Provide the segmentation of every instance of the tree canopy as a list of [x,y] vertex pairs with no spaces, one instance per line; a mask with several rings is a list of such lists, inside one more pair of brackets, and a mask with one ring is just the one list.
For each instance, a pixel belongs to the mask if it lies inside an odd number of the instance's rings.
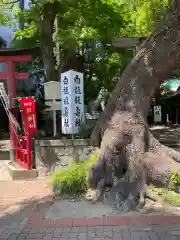
[[[58,72],[68,68],[77,68],[81,64],[80,70],[85,73],[85,96],[87,96],[87,101],[96,96],[99,88],[103,86],[111,91],[117,81],[116,75],[121,73],[130,61],[133,55],[133,51],[122,49],[114,50],[111,45],[112,38],[118,36],[148,36],[154,29],[158,21],[163,17],[167,4],[168,0],[156,0],[152,1],[144,0],[130,0],[126,1],[122,0],[104,0],[98,1],[94,0],[68,1],[48,0],[44,1],[34,0],[29,1],[29,8],[22,13],[16,8],[16,12],[19,17],[23,16],[24,28],[15,32],[15,39],[13,43],[14,47],[31,47],[35,45],[40,45],[42,52],[42,56],[47,80],[58,80]],[[3,25],[10,25],[10,19],[2,10],[0,13],[0,23]],[[7,0],[5,5],[3,1],[3,7],[11,8],[13,1]],[[78,62],[74,66],[69,63]]]

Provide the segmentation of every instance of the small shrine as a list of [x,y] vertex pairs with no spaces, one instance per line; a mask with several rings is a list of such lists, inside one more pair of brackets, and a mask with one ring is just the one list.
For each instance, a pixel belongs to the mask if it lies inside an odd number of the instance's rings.
[[[10,138],[10,143],[11,147],[10,152],[10,157],[12,161],[15,161],[17,156],[17,138],[19,142],[18,135],[14,125],[18,125],[18,114],[19,110],[17,107],[16,80],[28,80],[29,78],[29,73],[25,72],[17,72],[16,69],[16,64],[19,63],[26,62],[30,62],[32,59],[32,54],[35,53],[37,54],[38,50],[39,52],[39,47],[34,47],[36,48],[22,49],[18,49],[4,48],[0,49],[0,63],[4,63],[6,65],[6,69],[4,72],[0,72],[0,80],[4,80],[7,81],[7,88],[8,92],[7,95],[5,89],[3,89],[3,85],[1,85],[1,100],[3,99],[4,103],[5,104],[3,104],[8,115],[9,120]],[[29,164],[27,168],[31,168],[30,164]],[[22,146],[22,151],[24,150]],[[6,99],[6,95],[7,97],[7,102]]]

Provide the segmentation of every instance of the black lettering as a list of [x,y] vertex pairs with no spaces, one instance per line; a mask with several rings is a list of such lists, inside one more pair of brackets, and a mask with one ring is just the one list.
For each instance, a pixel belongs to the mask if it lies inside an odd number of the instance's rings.
[[63,101],[65,105],[69,105],[69,101],[68,97],[65,97]]
[[81,125],[81,120],[80,119],[76,119],[75,121],[75,125],[76,127],[80,127]]
[[63,92],[65,95],[70,93],[69,92],[69,91],[67,86],[63,88]]
[[74,79],[74,81],[76,84],[80,84],[80,79],[78,75],[76,75]]
[[81,87],[77,86],[75,88],[75,94],[81,94],[80,88]]
[[66,119],[64,119],[64,127],[69,127],[69,121],[66,117]]
[[62,114],[66,117],[68,117],[68,108],[66,106],[64,109],[64,114]]
[[78,117],[80,117],[81,113],[79,105],[78,107],[77,105],[75,115]]
[[81,101],[80,96],[76,96],[75,99],[75,104],[81,104]]
[[68,83],[68,79],[65,75],[63,82],[66,86]]

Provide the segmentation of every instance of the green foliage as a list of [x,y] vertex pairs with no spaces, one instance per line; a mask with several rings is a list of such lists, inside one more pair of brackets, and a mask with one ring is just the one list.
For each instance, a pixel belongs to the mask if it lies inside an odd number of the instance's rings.
[[60,195],[66,194],[71,195],[75,195],[83,193],[87,190],[87,179],[88,173],[91,167],[98,157],[98,153],[96,152],[91,155],[88,159],[81,162],[77,164],[73,162],[66,168],[61,169],[54,172],[52,174],[49,179],[53,187],[54,192],[57,194],[62,194]]
[[[56,30],[53,36],[55,43],[59,43],[60,49],[55,51],[56,57],[56,68],[62,71],[64,66],[72,55],[73,53],[77,53],[84,58],[84,65],[81,70],[85,72],[85,103],[93,99],[97,96],[99,90],[102,86],[111,91],[114,87],[117,81],[117,75],[121,74],[124,69],[133,57],[133,53],[127,49],[116,51],[110,45],[112,38],[116,36],[147,36],[153,31],[157,24],[164,17],[168,4],[168,0],[155,0],[151,1],[147,0],[102,0],[98,1],[94,0],[67,1],[51,0],[31,0],[29,9],[24,11],[23,21],[27,27],[15,33],[15,38],[13,42],[13,47],[31,47],[35,45],[45,43],[48,39],[41,36],[42,32],[46,32],[46,25],[41,24],[49,18],[48,12],[55,11],[57,20]],[[97,47],[96,42],[102,42],[102,46]],[[8,22],[7,20],[0,17],[0,21]],[[22,13],[18,12],[19,19]]]
[[180,173],[176,172],[173,172],[171,175],[171,180],[173,184],[178,185],[180,184]]
[[155,0],[151,1],[147,0],[129,0],[129,6],[132,12],[132,26],[128,26],[127,30],[126,28],[128,34],[132,34],[134,36],[149,36],[155,29],[158,23],[164,18],[169,2],[168,0]]
[[16,27],[19,20],[20,9],[15,6],[11,3],[15,1],[7,0],[0,0],[0,25],[5,26],[11,27],[14,28]]
[[171,190],[170,190],[163,188],[157,188],[153,186],[151,186],[150,189],[156,194],[160,196],[162,196],[162,198],[163,198],[165,202],[174,207],[180,207],[180,195],[177,193]]
[[23,14],[24,15],[24,19],[23,20],[25,25],[27,25],[26,27],[22,29],[15,32],[15,37],[13,42],[13,46],[17,48],[22,47],[32,47],[38,44],[39,44],[39,37],[38,33],[37,24],[32,20],[31,11],[29,10],[25,10]]
[[[124,28],[128,25],[131,20],[130,12],[126,4],[121,1],[112,0],[108,1],[82,0],[78,1],[59,2],[55,5],[57,9],[58,29],[56,29],[55,37],[55,41],[60,44],[59,54],[62,55],[60,60],[57,64],[59,69],[62,69],[61,65],[65,64],[64,63],[73,52],[77,52],[84,57],[85,69],[85,101],[86,103],[96,97],[100,88],[103,86],[111,91],[118,80],[111,81],[118,69],[123,70],[132,57],[127,54],[123,51],[119,52],[115,52],[107,43],[111,43],[112,37],[120,35]],[[31,8],[24,12],[24,21],[27,27],[15,33],[15,39],[13,42],[13,47],[31,47],[38,44],[43,40],[39,34],[41,26],[40,22],[42,18],[46,18],[43,8],[46,4],[44,1],[32,1]],[[104,44],[103,46],[97,47],[96,44],[98,41]],[[64,48],[66,53],[67,54],[62,54]]]
[[2,9],[0,9],[0,25],[4,26],[8,26],[10,23],[10,17],[8,16],[6,16],[8,15],[4,13]]

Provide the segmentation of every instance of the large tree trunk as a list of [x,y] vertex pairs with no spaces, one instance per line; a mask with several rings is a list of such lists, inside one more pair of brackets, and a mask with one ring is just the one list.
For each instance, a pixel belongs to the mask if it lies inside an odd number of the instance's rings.
[[58,73],[56,70],[56,62],[53,49],[54,47],[53,39],[54,25],[56,15],[58,11],[58,4],[56,1],[52,3],[47,3],[43,5],[42,13],[43,17],[39,19],[38,18],[38,23],[40,40],[40,44],[45,71],[45,75],[46,81],[58,81]]
[[143,45],[136,56],[124,72],[114,90],[104,112],[100,118],[98,123],[92,135],[93,144],[100,145],[100,155],[98,161],[92,168],[89,175],[89,182],[90,186],[96,186],[99,190],[101,195],[106,186],[110,186],[114,189],[117,203],[124,209],[129,209],[135,206],[138,198],[148,196],[146,184],[152,182],[167,186],[171,171],[180,170],[180,155],[174,151],[161,145],[152,135],[149,131],[146,120],[148,111],[155,91],[172,70],[179,65],[180,55],[180,2],[173,6],[173,11],[168,15],[168,19],[157,30]]

